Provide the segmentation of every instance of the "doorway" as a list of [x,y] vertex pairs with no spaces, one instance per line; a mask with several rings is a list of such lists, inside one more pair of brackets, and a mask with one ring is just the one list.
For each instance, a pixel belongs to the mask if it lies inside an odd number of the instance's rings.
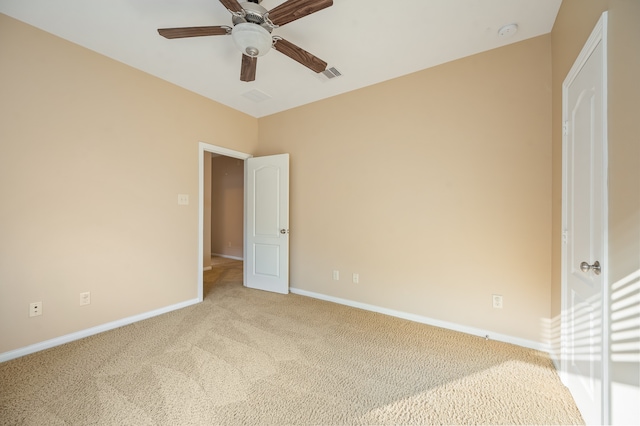
[[[244,233],[244,181],[238,179],[238,173],[244,178],[244,161],[252,155],[201,142],[199,142],[199,226],[198,233],[199,237],[198,270],[198,300],[202,301],[204,297],[203,280],[203,274],[206,270],[211,268],[211,255],[215,254],[222,258],[237,260],[243,259]],[[212,203],[227,199],[233,204],[227,208],[216,207],[215,212],[212,207]],[[213,193],[214,179],[220,183],[216,194]],[[231,178],[224,182],[225,171]],[[214,164],[220,166],[214,171]],[[223,233],[219,230],[227,228]],[[238,203],[241,208],[238,212]]]
[[289,154],[279,154],[254,158],[251,155],[200,142],[199,147],[199,180],[198,275],[198,302],[203,301],[203,291],[205,215],[205,164],[211,163],[205,160],[210,153],[242,160],[245,179],[244,192],[243,196],[245,203],[243,214],[243,254],[247,255],[248,261],[244,262],[243,286],[255,289],[275,292],[285,294],[289,294]]
[[243,227],[244,207],[244,163],[241,159],[214,154],[210,154],[211,177],[210,182],[210,219],[209,223],[210,227],[209,236],[205,225],[205,242],[208,235],[210,239],[210,255],[218,257],[239,260],[244,260],[243,245],[243,239],[244,231]]

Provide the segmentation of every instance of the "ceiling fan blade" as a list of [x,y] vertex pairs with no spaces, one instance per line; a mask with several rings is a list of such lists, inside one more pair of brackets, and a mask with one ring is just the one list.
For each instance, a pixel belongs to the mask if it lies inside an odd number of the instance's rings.
[[276,38],[273,48],[310,69],[317,73],[319,73],[325,70],[327,66],[326,62],[288,41],[280,38]]
[[231,28],[226,26],[203,26],[201,27],[168,28],[158,29],[158,33],[162,36],[168,39],[192,37],[222,35],[230,34]]
[[240,80],[246,82],[254,81],[256,72],[257,61],[257,57],[252,57],[242,54],[242,60]]
[[288,23],[316,12],[333,5],[333,0],[288,0],[268,12],[268,19],[274,24],[278,26],[282,26]]
[[219,0],[226,8],[232,12],[243,12],[244,9],[242,7],[237,0]]

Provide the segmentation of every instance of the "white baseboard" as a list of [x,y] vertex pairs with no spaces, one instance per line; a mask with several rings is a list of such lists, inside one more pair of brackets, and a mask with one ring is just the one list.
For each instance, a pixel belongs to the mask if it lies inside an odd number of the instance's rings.
[[511,336],[491,331],[440,320],[372,305],[322,294],[291,287],[290,290],[291,293],[314,298],[352,307],[383,314],[420,323],[465,333],[495,340],[549,353],[549,347],[543,343]]
[[242,257],[233,256],[229,255],[214,253],[212,253],[211,256],[216,256],[220,257],[225,258],[236,260],[244,261],[244,258]]
[[[363,303],[312,292],[291,287],[291,293],[348,306],[425,324],[483,337],[489,336],[490,339],[513,344],[550,353],[549,346],[542,343],[519,338],[490,331],[449,322]],[[127,325],[179,309],[199,303],[198,298],[118,320],[41,342],[21,348],[0,354],[0,363],[57,346],[86,337]]]
[[192,299],[180,303],[168,306],[144,313],[125,318],[69,334],[34,344],[14,350],[6,352],[0,354],[0,363],[57,346],[77,340],[106,331],[114,329],[166,313],[199,303],[199,299]]

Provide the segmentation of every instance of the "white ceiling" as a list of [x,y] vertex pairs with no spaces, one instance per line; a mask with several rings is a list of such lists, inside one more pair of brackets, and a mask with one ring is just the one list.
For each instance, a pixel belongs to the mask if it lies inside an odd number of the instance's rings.
[[[219,25],[232,25],[230,12],[217,0],[0,0],[0,12],[255,117],[261,117],[424,69],[453,60],[550,32],[562,0],[334,0],[333,6],[278,28],[273,32],[324,60],[344,75],[329,81],[273,49],[258,60],[256,80],[248,83],[239,81],[241,55],[228,35],[168,40],[158,35],[156,28]],[[499,27],[516,22],[520,28],[514,36],[507,38],[498,37]],[[257,102],[243,95],[255,89],[269,95],[269,99]],[[285,0],[263,0],[261,5],[270,11]]]

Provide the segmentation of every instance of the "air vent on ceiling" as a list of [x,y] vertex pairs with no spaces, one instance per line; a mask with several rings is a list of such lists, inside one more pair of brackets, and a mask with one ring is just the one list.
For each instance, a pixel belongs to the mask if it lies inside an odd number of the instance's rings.
[[257,103],[270,99],[271,99],[271,96],[257,89],[253,89],[249,91],[244,93],[243,94],[244,97]]
[[322,72],[323,75],[328,79],[332,79],[338,77],[340,77],[342,74],[334,67],[330,67]]
[[343,74],[334,67],[332,67],[316,74],[319,80],[323,82],[326,82],[342,75]]

